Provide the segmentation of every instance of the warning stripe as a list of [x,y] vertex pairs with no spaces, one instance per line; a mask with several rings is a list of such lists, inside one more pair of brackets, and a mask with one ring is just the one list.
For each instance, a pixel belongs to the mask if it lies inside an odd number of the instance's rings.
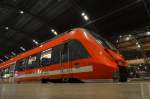
[[19,75],[17,76],[16,74],[15,78],[20,78],[33,77],[45,76],[58,75],[65,74],[74,73],[78,73],[91,72],[93,71],[93,66],[91,65],[87,66],[85,66],[77,68],[70,68],[72,69],[69,68],[61,70],[46,71],[41,71],[43,72],[47,72],[45,73],[40,73],[40,71],[37,73],[27,74]]

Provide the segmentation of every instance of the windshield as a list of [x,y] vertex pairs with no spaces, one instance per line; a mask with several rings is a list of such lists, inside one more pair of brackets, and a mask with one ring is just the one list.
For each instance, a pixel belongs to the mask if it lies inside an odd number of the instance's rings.
[[109,42],[105,39],[99,35],[94,33],[91,34],[96,38],[97,43],[101,44],[102,45],[106,48],[110,49],[114,51],[118,51],[117,50],[112,43]]

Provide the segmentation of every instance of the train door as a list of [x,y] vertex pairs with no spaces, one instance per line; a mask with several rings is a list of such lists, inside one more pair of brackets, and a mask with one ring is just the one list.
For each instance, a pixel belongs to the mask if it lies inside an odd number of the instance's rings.
[[70,76],[72,75],[71,72],[71,65],[70,61],[71,63],[70,58],[70,52],[68,44],[68,41],[67,43],[63,43],[61,46],[61,56],[60,54],[61,58],[60,60],[61,64],[61,69],[62,79],[67,82],[68,79],[73,77]]
[[72,66],[72,71],[71,69],[72,75],[70,76],[74,79],[71,80],[79,80],[83,78],[89,78],[92,73],[91,70],[92,72],[92,67],[91,63],[92,65],[90,58],[90,56],[85,48],[81,43],[80,41],[76,40],[71,40],[69,43],[69,54],[70,62],[70,66]]
[[15,62],[11,64],[10,67],[9,73],[10,73],[9,83],[14,83],[15,75],[15,70],[16,62]]

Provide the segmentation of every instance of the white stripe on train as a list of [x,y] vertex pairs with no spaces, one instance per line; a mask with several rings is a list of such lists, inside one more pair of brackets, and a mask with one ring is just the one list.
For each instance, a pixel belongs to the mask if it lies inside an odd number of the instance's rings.
[[20,75],[16,75],[15,78],[20,78],[33,77],[45,76],[58,75],[65,74],[74,73],[78,73],[91,72],[93,71],[93,66],[91,65],[82,67],[75,68],[71,68],[60,70],[46,71],[46,74],[42,74],[38,72],[37,73],[27,74]]

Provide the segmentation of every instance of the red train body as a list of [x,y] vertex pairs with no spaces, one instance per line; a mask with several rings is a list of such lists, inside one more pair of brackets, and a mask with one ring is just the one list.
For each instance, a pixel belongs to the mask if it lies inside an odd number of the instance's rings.
[[84,81],[88,80],[105,79],[112,79],[112,77],[113,73],[119,70],[120,70],[119,75],[120,73],[120,81],[125,81],[127,80],[126,71],[127,64],[125,60],[108,41],[99,36],[98,36],[93,33],[91,33],[84,29],[78,28],[68,32],[67,32],[45,43],[44,43],[39,46],[21,54],[7,61],[0,64],[0,70],[2,78],[6,80],[6,79],[10,82],[20,82],[33,81],[37,81],[41,80],[43,82],[64,80],[63,81],[77,80]]

